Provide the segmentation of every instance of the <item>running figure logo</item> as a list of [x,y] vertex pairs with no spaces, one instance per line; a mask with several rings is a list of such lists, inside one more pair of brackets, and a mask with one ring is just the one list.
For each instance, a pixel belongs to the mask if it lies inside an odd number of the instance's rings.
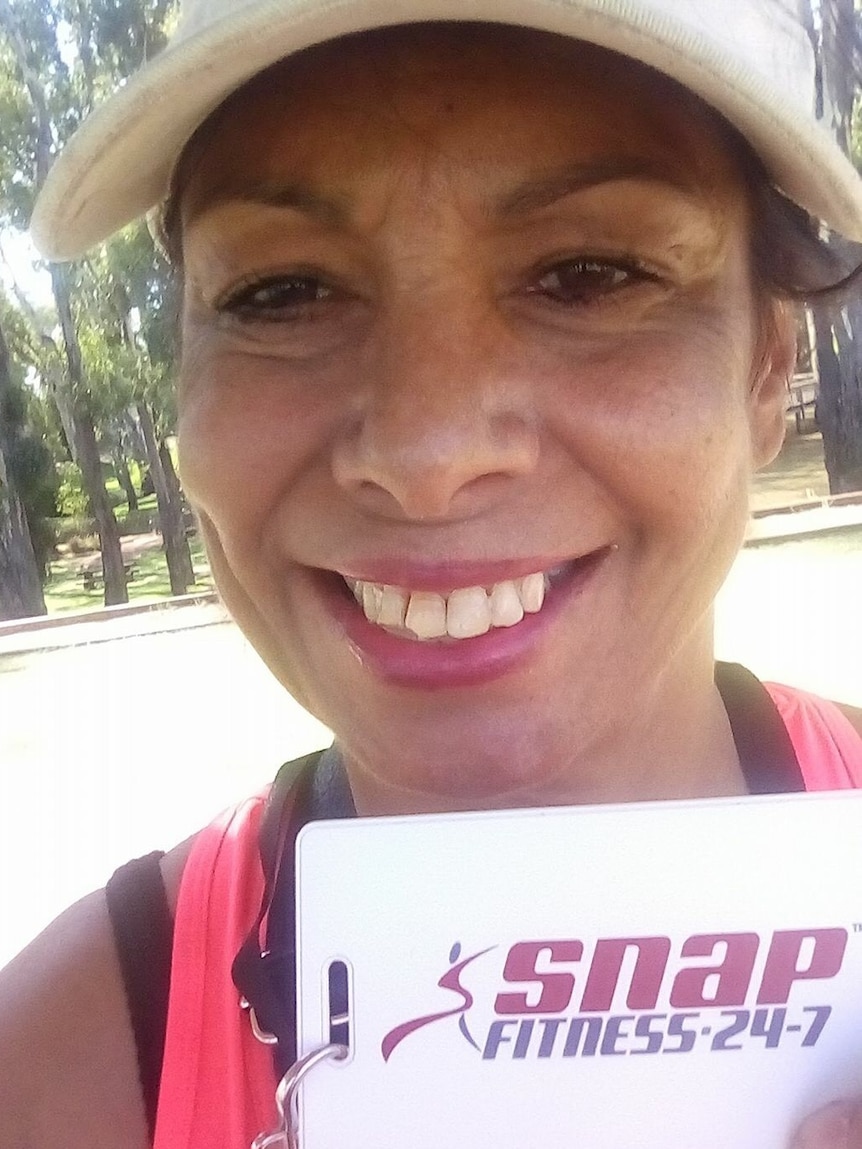
[[452,991],[461,998],[461,1004],[447,1010],[423,1016],[401,1024],[389,1032],[382,1041],[381,1050],[384,1061],[388,1061],[395,1048],[409,1035],[426,1026],[450,1017],[459,1016],[458,1028],[466,1040],[476,1049],[481,1049],[470,1033],[466,1021],[466,1013],[474,1003],[473,994],[460,983],[460,975],[467,966],[496,947],[492,946],[482,950],[460,961],[461,949],[461,942],[454,942],[449,955],[450,968],[442,975],[437,984],[441,988]]

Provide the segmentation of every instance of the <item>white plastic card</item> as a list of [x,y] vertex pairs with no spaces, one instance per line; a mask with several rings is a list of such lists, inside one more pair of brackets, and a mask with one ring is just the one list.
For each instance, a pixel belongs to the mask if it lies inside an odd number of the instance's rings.
[[847,793],[323,822],[304,827],[297,844],[299,1049],[305,1055],[331,1038],[329,987],[332,962],[346,963],[349,983],[349,1058],[315,1066],[301,1088],[299,1113],[301,1149],[366,1146],[376,1149],[438,1149],[452,1144],[487,1149],[785,1149],[797,1121],[826,1101],[862,1090],[862,793]]

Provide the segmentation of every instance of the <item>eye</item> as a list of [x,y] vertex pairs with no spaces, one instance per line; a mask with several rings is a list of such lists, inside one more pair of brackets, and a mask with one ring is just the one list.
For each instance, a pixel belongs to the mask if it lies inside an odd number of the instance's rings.
[[339,296],[337,290],[313,274],[292,274],[265,277],[255,281],[245,283],[234,289],[222,300],[216,304],[216,309],[241,317],[275,321],[289,319],[307,311],[310,307],[331,302]]
[[600,302],[603,298],[644,282],[656,282],[656,277],[635,262],[625,261],[613,261],[591,257],[581,257],[559,261],[545,271],[527,288],[530,294],[544,296],[553,302],[568,306],[587,305]]

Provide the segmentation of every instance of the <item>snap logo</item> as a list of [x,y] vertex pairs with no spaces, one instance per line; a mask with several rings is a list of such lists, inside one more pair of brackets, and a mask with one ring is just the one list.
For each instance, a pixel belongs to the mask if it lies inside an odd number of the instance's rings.
[[[507,951],[495,994],[488,993],[487,961],[497,946],[487,947],[462,958],[460,942],[452,945],[448,966],[436,985],[458,997],[458,1003],[399,1024],[383,1037],[380,1050],[386,1062],[405,1039],[430,1025],[451,1020],[462,1038],[485,1060],[589,1056],[739,1050],[756,1038],[768,1049],[796,1041],[805,1049],[816,1044],[831,1013],[831,1005],[807,1005],[794,1010],[793,991],[802,982],[827,982],[840,972],[849,936],[845,928],[778,929],[765,938],[754,932],[693,934],[677,945],[666,935],[599,938],[589,947],[582,939],[546,939],[515,942]],[[485,973],[484,991],[467,987],[466,979],[479,981],[478,972]],[[484,1019],[481,1031],[471,1018],[471,1012]]]
[[381,1048],[384,1060],[388,1061],[396,1046],[412,1033],[430,1024],[449,1018],[459,1017],[458,1027],[464,1038],[476,1049],[480,1049],[467,1027],[466,1014],[474,1002],[473,994],[462,986],[460,979],[462,971],[476,960],[497,947],[490,947],[459,961],[461,950],[460,943],[456,942],[451,948],[449,957],[450,967],[441,977],[437,983],[439,987],[455,992],[462,999],[460,1004],[449,1009],[422,1016],[397,1026],[384,1037]]

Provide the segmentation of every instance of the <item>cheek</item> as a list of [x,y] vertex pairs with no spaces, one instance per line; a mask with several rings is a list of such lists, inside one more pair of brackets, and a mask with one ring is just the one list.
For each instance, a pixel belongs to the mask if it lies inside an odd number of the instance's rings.
[[750,369],[750,340],[746,328],[725,318],[645,334],[626,341],[600,361],[593,360],[569,386],[566,404],[557,406],[556,415],[577,458],[604,485],[613,501],[636,510],[644,524],[665,522],[690,534],[690,527],[723,514],[730,502],[743,504],[751,467],[747,401]]
[[178,437],[184,486],[193,504],[208,515],[221,536],[234,535],[247,538],[255,532],[285,491],[302,480],[330,433],[331,405],[314,399],[307,388],[295,384],[275,361],[239,354],[221,346],[217,337],[200,336],[183,357],[179,399]]

